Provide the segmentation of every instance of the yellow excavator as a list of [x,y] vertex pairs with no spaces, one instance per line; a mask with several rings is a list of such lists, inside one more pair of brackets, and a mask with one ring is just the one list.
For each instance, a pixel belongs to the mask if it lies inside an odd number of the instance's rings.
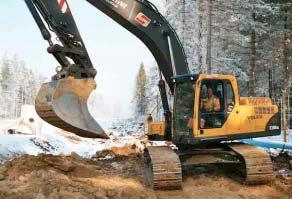
[[[262,97],[240,97],[236,78],[232,75],[210,74],[194,74],[190,73],[183,47],[175,31],[152,3],[146,0],[84,0],[104,13],[139,38],[148,48],[152,53],[158,65],[160,79],[158,83],[164,114],[164,121],[153,121],[150,117],[147,122],[148,130],[148,136],[150,140],[163,140],[170,141],[178,147],[174,150],[168,146],[148,146],[145,155],[151,174],[149,178],[152,185],[155,189],[171,189],[182,188],[182,172],[198,166],[213,165],[233,165],[244,183],[251,184],[267,183],[273,180],[274,176],[271,159],[266,152],[253,146],[237,141],[243,139],[279,135],[281,130],[278,107],[272,103],[270,98]],[[36,98],[35,106],[37,112],[42,119],[55,126],[83,137],[94,138],[108,138],[108,136],[90,114],[87,105],[88,96],[96,86],[94,79],[96,72],[93,66],[66,0],[25,0],[26,4],[39,28],[44,39],[49,43],[48,52],[53,55],[60,64],[50,82],[43,84]],[[173,105],[170,107],[167,92],[167,86],[173,98]],[[51,32],[56,35],[59,41],[56,45],[51,39]]]

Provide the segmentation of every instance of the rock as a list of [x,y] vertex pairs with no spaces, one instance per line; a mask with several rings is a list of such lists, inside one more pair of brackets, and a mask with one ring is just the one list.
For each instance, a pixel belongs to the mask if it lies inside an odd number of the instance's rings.
[[100,199],[107,199],[109,198],[105,195],[107,194],[102,191],[97,191],[95,194],[95,198]]
[[5,176],[4,175],[0,173],[0,181],[1,181],[5,180]]
[[93,165],[88,167],[94,170],[101,170],[103,168],[101,166],[97,165]]
[[123,190],[122,191],[119,187],[115,187],[112,189],[107,190],[106,195],[110,198],[120,199],[122,198]]
[[36,196],[37,199],[46,199],[47,197],[40,191],[39,191]]
[[71,152],[71,157],[74,159],[79,161],[83,159],[83,158],[76,153],[77,152]]
[[112,162],[111,165],[112,167],[116,169],[120,169],[120,165],[116,162]]
[[0,174],[3,174],[4,172],[4,170],[7,170],[5,168],[0,166]]
[[115,157],[115,155],[113,151],[111,150],[103,150],[101,151],[97,151],[96,154],[96,158],[102,158]]
[[24,182],[26,181],[26,178],[24,176],[20,176],[18,179],[19,181]]
[[5,175],[4,174],[6,171],[7,170],[6,167],[0,167],[0,181],[5,180]]
[[11,161],[7,161],[4,165],[6,166],[4,167],[10,168],[8,167],[12,167],[12,162]]
[[108,191],[107,189],[107,194],[105,194],[109,197],[112,197],[113,198],[117,196],[117,194],[115,190],[111,189],[109,189]]
[[62,152],[58,155],[61,157],[66,157],[66,154]]
[[62,157],[56,157],[45,159],[45,160],[49,165],[53,166],[53,167],[65,172],[69,172],[73,171],[75,167],[73,165],[70,161],[66,160],[64,156],[60,156]]
[[103,158],[100,158],[106,160],[107,160],[115,158],[115,155],[107,155]]
[[74,166],[70,164],[64,163],[65,164],[58,165],[54,165],[54,167],[62,171],[66,172],[70,172],[74,170],[76,168]]

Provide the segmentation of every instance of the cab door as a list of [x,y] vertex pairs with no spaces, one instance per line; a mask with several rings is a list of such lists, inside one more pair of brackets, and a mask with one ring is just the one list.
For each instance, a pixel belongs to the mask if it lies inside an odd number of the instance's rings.
[[[240,119],[237,110],[237,104],[235,100],[235,95],[232,84],[229,80],[211,79],[201,80],[199,101],[198,126],[198,133],[195,137],[214,137],[223,136],[235,133],[239,130],[240,126]],[[230,120],[232,117],[232,121]]]

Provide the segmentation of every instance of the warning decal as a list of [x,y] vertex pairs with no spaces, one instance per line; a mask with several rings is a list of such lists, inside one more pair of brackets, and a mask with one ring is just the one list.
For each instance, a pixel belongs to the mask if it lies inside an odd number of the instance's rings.
[[151,19],[147,17],[147,16],[140,12],[139,14],[138,12],[138,14],[135,18],[136,21],[143,26],[146,27],[150,24],[151,20]]
[[60,8],[62,12],[63,13],[67,13],[69,10],[68,4],[67,4],[66,0],[57,0]]

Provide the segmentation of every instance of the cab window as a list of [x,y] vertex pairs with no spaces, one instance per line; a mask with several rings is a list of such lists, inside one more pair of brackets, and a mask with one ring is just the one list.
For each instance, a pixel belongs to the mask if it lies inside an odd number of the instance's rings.
[[186,82],[184,83],[180,83],[176,85],[175,91],[174,112],[173,124],[176,131],[185,132],[190,132],[192,128],[191,123],[191,122],[193,118],[194,96],[194,87],[192,82]]

